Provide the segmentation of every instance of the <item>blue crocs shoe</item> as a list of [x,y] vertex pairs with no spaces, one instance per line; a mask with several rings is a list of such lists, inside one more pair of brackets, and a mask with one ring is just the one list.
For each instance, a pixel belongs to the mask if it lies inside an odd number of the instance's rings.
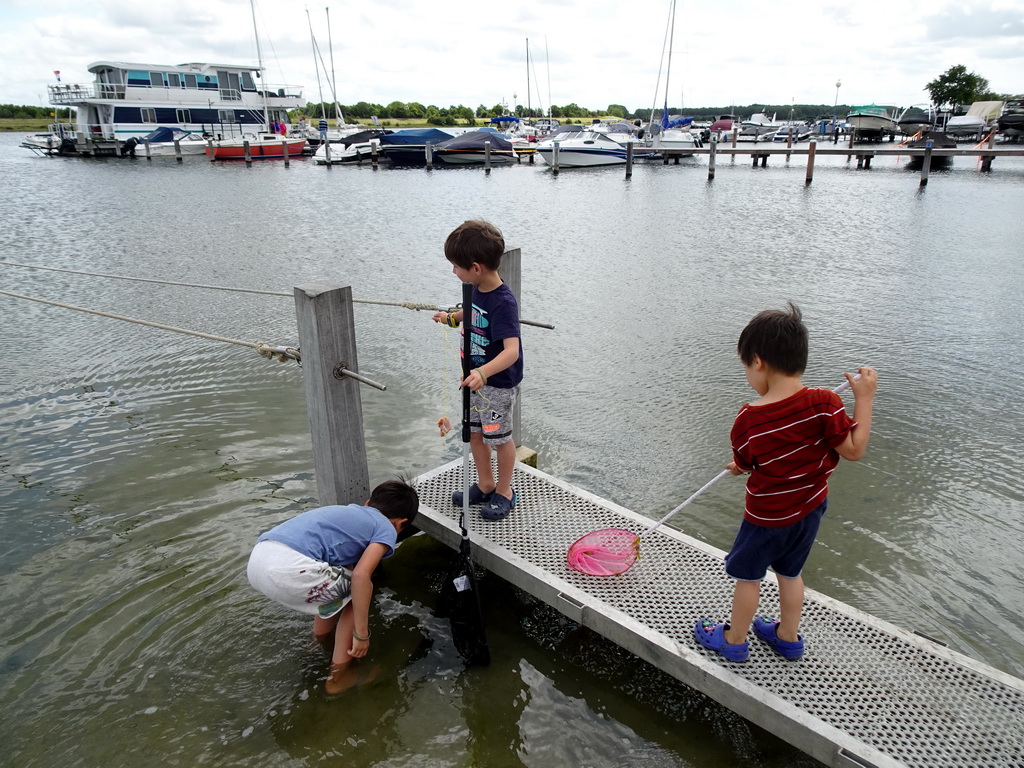
[[517,494],[513,488],[513,494],[511,500],[495,492],[491,495],[490,499],[483,507],[480,513],[483,518],[490,521],[499,521],[505,518],[512,510],[517,502]]
[[[477,484],[473,483],[469,489],[469,505],[477,505],[489,502],[495,492],[485,492],[481,491]],[[463,491],[455,491],[452,495],[452,502],[455,507],[463,507],[464,495]]]
[[694,628],[694,634],[697,641],[704,647],[719,653],[726,659],[733,662],[743,662],[747,660],[749,655],[749,644],[745,642],[735,645],[726,642],[724,634],[729,625],[725,623],[717,623],[707,618],[700,618]]
[[777,634],[778,622],[768,616],[758,616],[754,618],[753,626],[755,633],[760,639],[767,643],[782,657],[789,660],[799,659],[804,654],[804,642],[802,636],[798,635],[797,642],[782,641]]

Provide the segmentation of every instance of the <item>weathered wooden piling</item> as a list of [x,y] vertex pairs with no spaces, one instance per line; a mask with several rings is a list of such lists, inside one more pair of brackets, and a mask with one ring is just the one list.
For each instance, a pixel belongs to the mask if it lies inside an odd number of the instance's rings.
[[626,163],[625,178],[630,179],[633,171],[634,151],[634,142],[628,142],[626,148]]
[[212,163],[215,159],[215,154],[212,137],[207,140],[207,156]]
[[559,172],[559,156],[560,142],[553,142],[552,161],[552,173],[557,176]]
[[485,172],[489,173],[491,169],[491,144],[490,140],[485,140],[484,144],[485,154]]
[[433,147],[431,142],[427,142],[425,145],[425,165],[427,170],[432,170],[433,166]]
[[243,141],[245,163],[248,165],[252,165],[252,160],[250,143],[247,139]]
[[805,181],[805,186],[811,184],[813,180],[814,164],[817,145],[817,142],[815,138],[811,138],[808,145],[807,166]]
[[922,162],[921,176],[919,186],[923,188],[927,185],[932,157],[933,142],[929,139],[926,144]]
[[339,372],[343,369],[358,372],[352,293],[351,288],[321,285],[308,285],[294,288],[299,343],[301,348],[304,387],[312,440],[313,458],[318,490],[318,500],[321,505],[363,503],[369,496],[370,491],[359,383]]
[[371,165],[375,171],[378,167],[378,157],[379,141],[373,140],[371,143]]
[[183,162],[182,153],[180,143],[180,139],[174,139],[174,143],[176,160],[179,163]]
[[716,157],[717,149],[717,136],[712,134],[710,141],[709,154],[708,177],[709,182],[715,178]]
[[282,146],[284,162],[284,166],[287,168],[290,164],[289,151],[288,143],[286,139],[282,139]]
[[152,160],[150,140],[147,138],[143,140],[145,149],[146,159],[150,161]]

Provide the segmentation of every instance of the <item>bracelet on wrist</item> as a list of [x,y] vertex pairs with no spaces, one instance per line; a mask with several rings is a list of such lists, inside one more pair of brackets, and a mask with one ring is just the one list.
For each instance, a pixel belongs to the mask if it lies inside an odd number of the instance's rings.
[[477,368],[476,371],[480,377],[484,386],[486,386],[487,382],[487,377],[484,373],[481,368]]
[[446,322],[449,327],[456,328],[460,326],[460,322],[454,313],[448,313]]
[[359,636],[357,632],[353,628],[353,639],[358,642],[367,642],[370,638],[371,633],[368,629],[366,636],[364,637]]

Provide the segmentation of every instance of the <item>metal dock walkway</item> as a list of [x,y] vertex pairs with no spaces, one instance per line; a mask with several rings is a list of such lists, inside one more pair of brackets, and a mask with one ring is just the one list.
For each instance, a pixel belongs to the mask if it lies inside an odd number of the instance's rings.
[[[639,533],[653,521],[518,462],[513,483],[520,498],[516,511],[503,522],[487,522],[473,511],[470,527],[475,560],[485,568],[512,583],[828,765],[845,768],[1024,767],[1024,681],[808,589],[801,629],[810,640],[803,660],[785,662],[755,638],[750,640],[750,660],[734,665],[699,647],[691,632],[699,616],[728,616],[733,583],[722,571],[725,553],[665,526],[644,538],[641,559],[624,575],[609,578],[589,577],[571,570],[565,564],[566,549],[580,535],[603,527],[623,527]],[[451,504],[451,490],[463,487],[461,459],[420,476],[416,482],[422,501],[417,527],[454,548],[459,542],[458,512]],[[761,608],[767,615],[778,609],[778,593],[771,573],[763,586]]]

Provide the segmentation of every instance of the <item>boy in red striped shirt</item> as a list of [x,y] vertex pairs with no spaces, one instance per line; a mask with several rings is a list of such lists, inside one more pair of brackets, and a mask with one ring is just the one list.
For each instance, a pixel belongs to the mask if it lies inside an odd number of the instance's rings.
[[[799,309],[790,302],[787,310],[765,310],[754,317],[740,335],[737,349],[749,383],[761,397],[741,408],[731,432],[734,460],[727,465],[734,475],[748,473],[744,519],[725,563],[726,573],[736,580],[730,623],[701,618],[694,628],[695,637],[703,646],[721,653],[727,660],[741,662],[748,658],[747,628],[752,624],[756,635],[786,659],[799,659],[805,648],[799,630],[805,588],[800,573],[813,544],[827,504],[827,480],[841,457],[855,462],[864,455],[869,441],[874,396],[877,390],[876,371],[867,367],[858,368],[859,378],[845,372],[855,398],[853,419],[847,416],[842,400],[831,390],[805,387],[801,380],[808,357],[808,333]],[[759,605],[760,585],[770,565],[777,575],[781,610],[779,620],[755,614]]]

